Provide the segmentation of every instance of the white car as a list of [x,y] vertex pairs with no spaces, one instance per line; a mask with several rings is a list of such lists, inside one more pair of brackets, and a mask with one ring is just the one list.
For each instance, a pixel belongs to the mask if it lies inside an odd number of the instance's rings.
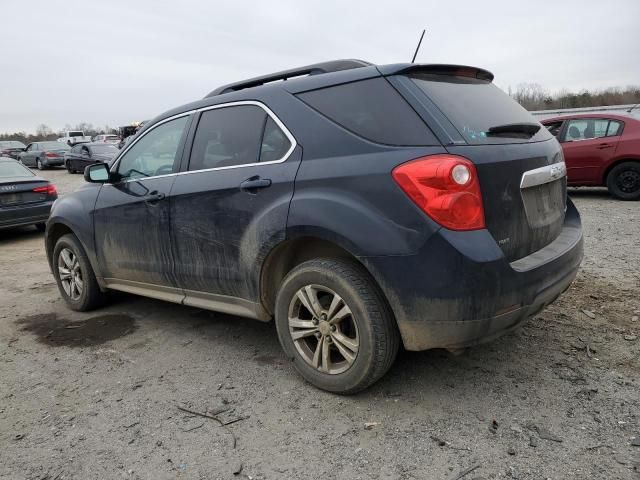
[[106,143],[117,144],[120,142],[120,138],[118,135],[110,134],[101,134],[93,137],[93,142],[99,142]]
[[63,131],[64,135],[56,140],[59,142],[69,144],[73,144],[85,142],[91,142],[91,136],[85,136],[83,131],[68,131],[64,133]]

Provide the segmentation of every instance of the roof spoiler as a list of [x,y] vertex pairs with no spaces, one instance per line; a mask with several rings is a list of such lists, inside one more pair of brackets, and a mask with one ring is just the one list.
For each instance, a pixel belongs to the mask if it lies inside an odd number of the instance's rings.
[[209,98],[215,96],[248,88],[259,86],[271,82],[309,75],[315,75],[370,66],[373,64],[362,60],[354,59],[346,59],[342,60],[336,60],[314,64],[269,74],[221,86],[206,95],[205,98]]
[[419,73],[455,76],[460,76],[474,78],[490,82],[494,80],[494,75],[488,70],[470,66],[446,64],[404,64],[400,65],[394,65],[378,67],[383,75]]

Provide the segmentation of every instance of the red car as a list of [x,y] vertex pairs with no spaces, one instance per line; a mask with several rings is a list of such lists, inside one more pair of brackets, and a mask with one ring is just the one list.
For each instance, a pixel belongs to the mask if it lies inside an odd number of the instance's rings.
[[568,184],[572,186],[606,186],[612,195],[623,200],[640,200],[640,121],[629,116],[609,114],[582,114],[545,119],[542,123],[558,140],[562,145],[567,168]]

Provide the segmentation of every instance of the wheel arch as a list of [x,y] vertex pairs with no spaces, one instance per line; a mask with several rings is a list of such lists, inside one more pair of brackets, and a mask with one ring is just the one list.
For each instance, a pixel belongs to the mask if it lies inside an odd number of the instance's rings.
[[361,266],[369,275],[387,302],[387,298],[375,277],[353,252],[346,240],[342,240],[327,233],[315,232],[311,234],[300,234],[285,240],[274,247],[267,255],[262,263],[260,275],[260,301],[271,316],[275,310],[275,300],[282,281],[291,270],[303,262],[316,258],[339,258],[348,259]]

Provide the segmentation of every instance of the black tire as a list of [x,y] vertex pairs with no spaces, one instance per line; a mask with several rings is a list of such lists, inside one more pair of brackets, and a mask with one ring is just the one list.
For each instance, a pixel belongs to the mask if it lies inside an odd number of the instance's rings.
[[40,159],[41,158],[37,158],[36,161],[36,166],[38,170],[44,170],[45,168]]
[[640,162],[632,161],[626,161],[614,166],[608,174],[606,179],[607,187],[611,195],[622,200],[636,200],[640,199]]
[[[340,394],[353,394],[365,389],[381,378],[393,364],[399,347],[399,334],[393,315],[383,294],[365,269],[354,261],[339,259],[315,259],[296,266],[285,278],[282,283],[276,299],[275,318],[279,340],[285,353],[292,361],[296,369],[308,382],[321,389]],[[289,310],[295,299],[298,291],[308,285],[328,288],[340,297],[352,312],[350,318],[356,326],[359,345],[355,358],[345,371],[331,374],[321,371],[308,362],[297,349],[290,332],[289,323]],[[338,351],[335,341],[332,347],[334,352]],[[309,336],[309,342],[314,340]]]
[[[83,248],[77,238],[72,234],[66,234],[58,239],[54,248],[52,260],[53,271],[61,296],[72,310],[79,311],[87,311],[95,308],[103,304],[107,295],[101,291],[96,280],[92,267]],[[83,283],[83,287],[78,299],[74,299],[68,294],[63,287],[59,269],[59,259],[61,251],[67,248],[74,254],[78,261]]]
[[68,172],[68,173],[73,174],[75,173],[75,170],[71,168],[70,163],[71,162],[66,162],[66,164],[65,165]]
[[35,228],[36,227],[38,231],[43,232],[46,230],[46,223],[39,223],[35,224]]

